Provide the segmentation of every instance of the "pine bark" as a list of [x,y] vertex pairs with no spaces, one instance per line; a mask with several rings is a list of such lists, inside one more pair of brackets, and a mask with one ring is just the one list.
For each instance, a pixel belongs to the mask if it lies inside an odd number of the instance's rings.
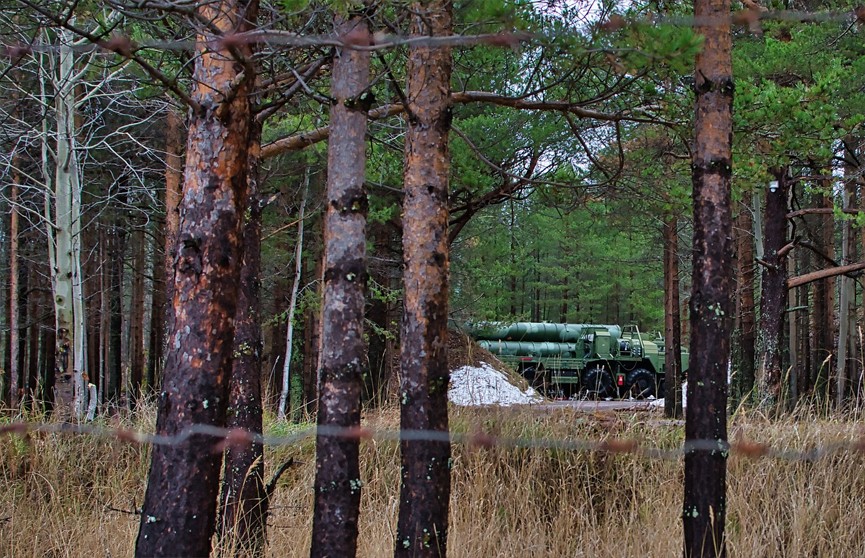
[[[360,426],[362,375],[365,362],[364,318],[366,275],[366,230],[367,196],[364,188],[365,170],[365,138],[367,121],[370,57],[368,52],[344,48],[339,51],[334,62],[331,91],[334,102],[331,109],[331,136],[328,152],[327,205],[324,227],[325,264],[319,369],[319,401],[317,421],[319,428],[316,440],[316,473],[314,485],[314,507],[311,557],[352,556],[356,554],[361,486],[359,466],[359,438],[349,436],[336,436],[326,428]],[[359,15],[348,18],[335,17],[335,32],[344,41],[362,45],[370,45],[371,35],[365,17]]]
[[763,255],[765,263],[762,274],[759,352],[760,363],[759,372],[760,396],[761,404],[771,410],[776,410],[780,403],[782,374],[783,328],[787,297],[787,257],[784,248],[786,244],[787,224],[786,220],[788,191],[787,169],[783,168],[774,173],[777,186],[768,188],[766,193],[764,246]]
[[[262,205],[259,196],[259,159],[261,136],[261,125],[255,121],[250,138],[248,162],[248,209],[246,213],[243,241],[244,245],[238,304],[235,322],[234,358],[229,390],[229,412],[226,422],[228,428],[258,434],[263,433],[263,415],[261,373],[262,351],[260,298]],[[266,537],[267,496],[265,491],[263,445],[260,439],[226,447],[221,495],[221,533],[223,540],[233,547],[235,556],[253,557],[263,556]]]
[[[815,393],[819,399],[830,399],[830,379],[834,370],[832,357],[835,351],[834,277],[816,281],[813,288],[813,311],[812,315],[813,347],[811,351],[811,368]],[[817,215],[818,228],[815,240],[817,251],[823,256],[817,258],[817,266],[826,267],[826,260],[834,260],[834,217],[832,213]],[[817,196],[816,200],[819,207],[834,209],[834,202],[831,196],[824,193]],[[825,192],[831,191],[831,182],[827,181],[821,185]]]
[[690,301],[691,341],[685,435],[686,442],[711,441],[717,444],[716,448],[689,448],[685,456],[683,521],[684,529],[684,554],[687,558],[725,556],[727,425],[726,427],[727,379],[734,307],[732,303],[733,269],[731,179],[733,83],[731,61],[730,0],[695,0],[695,19],[712,23],[696,27],[704,39],[703,49],[696,58],[695,79],[696,102],[695,137],[692,164],[694,219],[692,296]]
[[739,401],[751,396],[755,383],[756,335],[756,318],[754,293],[755,283],[755,263],[754,242],[752,231],[754,224],[750,208],[745,204],[741,204],[736,223],[738,310],[737,314],[739,323],[737,348],[738,352],[738,373],[735,383],[737,392],[736,396]]
[[681,352],[681,336],[678,251],[678,219],[671,215],[666,220],[664,224],[664,240],[665,328],[665,391],[663,395],[665,400],[664,413],[667,418],[680,418],[683,414],[681,386],[683,379]]
[[143,228],[136,223],[131,235],[132,262],[131,277],[131,310],[128,317],[130,325],[129,344],[129,390],[128,394],[130,408],[134,409],[140,396],[143,385],[145,364],[144,359],[144,338],[145,268],[145,238]]
[[[404,311],[401,332],[401,374],[400,405],[402,430],[435,432],[446,436],[448,431],[447,393],[449,377],[446,347],[447,333],[449,256],[448,243],[448,201],[450,161],[448,139],[451,124],[450,83],[452,60],[450,48],[410,47],[407,71],[408,123],[405,144],[403,223],[404,285]],[[395,556],[446,556],[450,486],[451,447],[448,441],[402,439],[401,444],[401,485]],[[452,33],[454,5],[448,0],[413,3],[411,30],[412,36],[445,36]]]
[[18,170],[18,156],[16,152],[11,166],[13,175],[10,187],[10,203],[11,209],[9,233],[9,280],[8,284],[9,294],[8,324],[9,330],[9,364],[7,368],[8,382],[9,403],[12,408],[17,408],[23,398],[22,379],[22,371],[19,365],[19,355],[21,351],[20,330],[19,265],[19,222],[18,199],[20,179],[20,174]]
[[[197,36],[194,74],[195,86],[191,95],[194,103],[188,137],[185,174],[173,278],[173,323],[169,333],[163,389],[159,396],[156,432],[162,436],[176,436],[195,424],[223,427],[225,422],[242,254],[242,223],[247,201],[247,163],[251,116],[249,96],[255,78],[250,59],[251,46],[220,41],[213,33],[228,35],[253,29],[257,5],[255,0],[224,0],[197,7],[199,19],[209,22],[208,30]],[[207,435],[195,434],[171,444],[154,446],[136,548],[136,556],[209,556],[215,524],[221,453],[215,451],[216,441]]]

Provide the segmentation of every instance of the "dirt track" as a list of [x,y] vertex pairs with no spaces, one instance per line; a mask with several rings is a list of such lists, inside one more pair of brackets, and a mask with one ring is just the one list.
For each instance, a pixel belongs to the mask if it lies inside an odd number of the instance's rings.
[[584,412],[613,411],[642,411],[663,413],[663,407],[656,407],[652,406],[653,401],[619,400],[554,400],[535,405],[536,408],[553,410],[558,409],[569,408]]

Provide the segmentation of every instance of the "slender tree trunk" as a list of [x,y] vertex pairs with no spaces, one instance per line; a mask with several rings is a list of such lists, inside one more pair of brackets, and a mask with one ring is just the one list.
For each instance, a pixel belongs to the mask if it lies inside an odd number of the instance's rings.
[[[194,76],[196,84],[191,96],[195,103],[188,137],[185,176],[173,280],[173,322],[169,337],[163,389],[160,393],[156,430],[160,436],[174,436],[195,425],[225,426],[242,252],[242,224],[247,198],[248,144],[251,124],[250,91],[255,79],[250,45],[224,42],[213,36],[214,31],[227,36],[254,28],[257,2],[224,0],[198,6],[198,18],[209,22],[208,30],[197,36]],[[209,556],[215,524],[221,453],[214,451],[216,443],[213,437],[195,434],[170,445],[154,445],[136,548],[136,556]],[[234,58],[237,52],[244,60]]]
[[775,412],[781,401],[782,359],[783,328],[787,296],[786,282],[787,278],[786,246],[787,222],[786,218],[788,194],[787,168],[782,168],[774,171],[775,179],[766,191],[764,247],[763,251],[765,264],[762,273],[762,288],[761,301],[759,351],[760,364],[759,368],[760,404]]
[[131,311],[129,316],[130,324],[129,349],[129,404],[131,409],[135,408],[143,387],[145,363],[144,358],[144,331],[145,283],[144,279],[145,271],[145,238],[143,228],[136,224],[131,236],[132,255],[131,286]]
[[[260,309],[261,271],[261,222],[263,206],[259,196],[259,159],[261,140],[261,125],[255,121],[250,135],[248,165],[248,208],[244,230],[243,267],[241,271],[240,294],[235,322],[234,359],[229,391],[229,413],[226,423],[227,428],[258,434],[263,432],[263,417],[261,375],[262,347]],[[235,547],[235,556],[263,556],[266,537],[267,496],[265,491],[263,445],[260,439],[226,448],[221,495],[221,537]]]
[[10,203],[11,209],[9,233],[9,305],[8,316],[9,338],[9,367],[7,368],[8,380],[9,403],[12,408],[17,408],[23,397],[21,370],[19,366],[19,356],[21,349],[20,335],[19,288],[19,222],[18,199],[20,179],[18,156],[17,150],[13,157],[12,170],[13,175],[10,187]]
[[174,264],[177,255],[176,246],[180,222],[180,206],[182,195],[184,164],[183,158],[184,144],[183,139],[184,135],[182,115],[173,107],[169,107],[166,116],[165,145],[166,150],[165,169],[165,195],[164,266],[166,279],[164,288],[167,304],[165,310],[166,331],[170,331],[173,326],[173,295],[174,283],[172,279],[175,273]]
[[[813,382],[816,395],[821,399],[830,399],[830,379],[834,374],[834,366],[832,356],[835,350],[834,278],[827,278],[816,282],[813,289],[814,309],[813,318],[814,346],[812,350],[812,373],[815,377]],[[819,252],[827,258],[834,259],[834,217],[831,213],[817,216],[819,226],[815,243]],[[832,196],[824,193],[817,196],[817,205],[826,208],[834,208]],[[831,192],[831,181],[825,181],[821,186],[824,192]],[[821,267],[825,267],[825,261],[821,258],[817,258],[817,264]]]
[[286,420],[289,406],[292,385],[291,362],[293,357],[294,315],[297,307],[298,295],[301,287],[303,264],[303,246],[306,204],[309,190],[310,174],[310,169],[308,165],[305,170],[304,183],[298,215],[298,230],[294,256],[295,267],[294,276],[286,318],[286,343],[285,358],[283,362],[282,382],[277,415],[280,420]]
[[695,19],[709,22],[696,28],[704,38],[703,50],[697,56],[695,74],[696,107],[694,148],[692,160],[694,214],[694,239],[692,293],[690,303],[691,343],[685,435],[686,443],[711,440],[717,443],[717,448],[690,448],[685,455],[683,522],[684,526],[684,554],[687,558],[726,556],[725,534],[727,431],[726,423],[727,383],[733,311],[731,293],[733,288],[732,265],[733,256],[730,182],[731,178],[733,85],[731,62],[730,0],[695,0]]
[[147,361],[147,373],[145,382],[149,393],[156,393],[161,382],[161,376],[165,342],[166,304],[166,297],[165,276],[166,272],[165,261],[160,249],[164,246],[164,226],[157,222],[153,232],[154,239],[152,265],[152,271],[153,277],[151,295],[150,330]]
[[756,316],[754,292],[755,284],[755,265],[754,238],[752,233],[754,226],[751,210],[746,204],[741,204],[736,224],[738,293],[738,317],[739,321],[738,338],[738,375],[735,383],[737,394],[737,399],[741,401],[751,396],[755,383],[756,336]]
[[[851,327],[851,304],[855,296],[853,279],[842,274],[839,278],[839,332],[837,344],[837,376],[835,400],[836,409],[843,409],[846,402],[848,393],[852,378],[849,359],[851,349],[855,347],[854,337],[851,335],[855,326]],[[855,247],[852,223],[845,219],[842,223],[842,251],[841,266],[851,264],[855,255]],[[846,179],[843,193],[842,210],[852,209],[855,195],[855,184],[853,180],[854,166],[845,163],[845,173]],[[846,153],[845,160],[850,160],[850,153]]]
[[[341,49],[334,63],[331,95],[335,100],[331,109],[331,135],[328,153],[327,206],[325,218],[325,263],[319,374],[318,434],[316,441],[316,472],[311,557],[354,556],[356,552],[361,485],[359,466],[359,439],[332,435],[321,427],[358,427],[360,422],[362,375],[365,362],[364,317],[366,272],[366,223],[367,199],[363,184],[365,175],[365,141],[368,99],[366,90],[369,84],[369,52]],[[336,18],[336,35],[360,45],[370,44],[371,36],[364,16],[355,16],[348,19]]]
[[[306,311],[304,327],[304,352],[302,384],[303,400],[306,414],[311,414],[317,412],[318,394],[318,365],[321,348],[321,310],[311,306]],[[315,260],[312,273],[317,287],[317,299],[322,301],[323,293],[322,285],[324,269],[323,252]],[[292,409],[293,418],[298,418],[298,410]]]
[[[401,334],[401,430],[428,431],[448,435],[447,391],[449,379],[447,355],[448,279],[449,268],[448,233],[448,183],[450,167],[448,144],[451,116],[449,99],[452,58],[450,48],[415,46],[409,49],[408,67],[408,126],[405,142],[403,225],[404,275],[404,311]],[[401,485],[395,556],[446,556],[450,486],[450,445],[448,441],[402,439],[401,444]],[[453,32],[453,6],[450,0],[433,0],[412,4],[411,35],[447,36]]]
[[121,395],[122,379],[122,331],[123,327],[122,302],[124,253],[125,249],[125,234],[121,229],[119,221],[119,215],[115,214],[113,223],[109,232],[109,287],[108,300],[109,324],[107,337],[108,341],[107,351],[106,376],[104,399],[108,405],[116,405],[119,401]]
[[665,312],[665,391],[663,395],[665,399],[664,413],[667,418],[680,418],[683,414],[681,385],[683,381],[681,351],[681,337],[678,250],[678,219],[673,215],[669,215],[664,224],[664,268]]

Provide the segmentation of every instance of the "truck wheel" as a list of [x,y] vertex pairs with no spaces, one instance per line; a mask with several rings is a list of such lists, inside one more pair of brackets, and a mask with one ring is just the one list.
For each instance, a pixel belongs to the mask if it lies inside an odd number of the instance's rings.
[[636,399],[645,399],[651,396],[657,396],[657,391],[655,375],[648,370],[642,368],[638,368],[629,373],[626,379],[629,397]]
[[612,387],[613,381],[610,372],[602,366],[598,365],[587,370],[584,374],[582,380],[583,388],[586,392],[589,398],[603,398],[609,396],[612,391]]

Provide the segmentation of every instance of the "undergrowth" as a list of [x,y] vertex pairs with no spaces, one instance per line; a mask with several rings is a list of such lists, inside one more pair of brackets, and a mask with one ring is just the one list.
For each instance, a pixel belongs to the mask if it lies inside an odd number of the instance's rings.
[[[515,444],[454,445],[449,554],[454,557],[568,556],[637,557],[667,557],[681,554],[682,459],[652,459],[636,453],[577,452],[554,447],[531,447],[531,440],[577,440],[632,439],[644,446],[674,449],[683,441],[683,426],[646,414],[589,414],[566,411],[452,408],[452,431],[467,434],[482,432]],[[14,557],[131,556],[139,523],[135,511],[143,499],[149,455],[147,447],[91,436],[34,433],[0,438],[0,555]],[[728,549],[731,556],[750,557],[860,556],[865,544],[865,484],[862,454],[840,451],[813,462],[732,456],[728,463]],[[291,446],[267,448],[266,461],[269,474],[288,460],[295,461],[279,481],[268,524],[268,556],[307,557],[310,541],[315,440],[305,439]],[[398,442],[373,438],[362,443],[363,486],[359,556],[375,557],[391,555],[398,510],[399,476]],[[779,450],[802,451],[827,444],[857,441],[862,431],[856,420],[820,417],[806,413],[774,422],[756,414],[738,413],[731,422],[729,437],[768,444]],[[101,418],[102,426],[152,430],[155,413],[151,405],[132,418]],[[364,420],[368,428],[391,431],[398,427],[398,411],[389,409],[367,413]],[[270,421],[267,434],[289,437],[311,427]]]

